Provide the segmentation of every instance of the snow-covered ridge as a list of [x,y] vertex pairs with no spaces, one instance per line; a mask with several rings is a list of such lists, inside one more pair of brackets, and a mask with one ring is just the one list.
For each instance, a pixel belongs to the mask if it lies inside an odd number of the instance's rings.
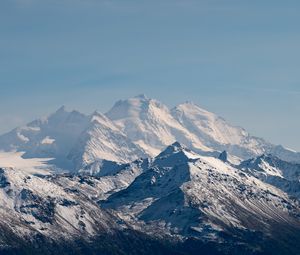
[[38,175],[25,172],[21,169],[9,168],[0,168],[0,227],[8,231],[1,234],[0,241],[2,244],[3,240],[3,236],[10,235],[25,240],[33,239],[37,236],[44,236],[53,240],[71,240],[78,237],[86,239],[104,231],[108,233],[114,229],[114,224],[110,217],[91,201],[86,199],[86,197],[74,192],[66,185],[62,186],[45,177]]
[[284,161],[270,154],[266,155],[265,154],[258,157],[247,160],[241,163],[238,167],[239,169],[256,177],[263,181],[272,185],[282,190],[291,196],[296,198],[300,201],[300,164],[292,163]]
[[237,162],[261,155],[270,153],[284,160],[292,162],[300,162],[300,153],[292,151],[281,146],[273,145],[263,139],[252,136],[244,129],[231,125],[222,118],[204,109],[193,103],[188,102],[179,105],[170,110],[167,106],[156,100],[148,98],[144,95],[118,101],[105,115],[96,111],[90,115],[85,115],[76,111],[68,112],[64,106],[48,117],[34,121],[23,127],[17,128],[6,134],[0,136],[0,150],[24,152],[23,158],[53,158],[52,162],[56,167],[73,171],[77,171],[97,161],[105,160],[126,163],[141,157],[155,157],[167,146],[177,141],[192,150],[202,155],[218,156],[222,151],[226,151],[230,160]]
[[258,179],[250,174],[244,172],[216,158],[198,155],[176,142],[168,147],[153,160],[148,169],[142,173],[125,189],[113,194],[105,201],[101,203],[102,207],[116,210],[125,221],[129,219],[144,231],[150,231],[161,226],[166,231],[185,236],[196,236],[207,239],[221,239],[220,233],[233,227],[239,229],[246,229],[254,231],[271,228],[272,222],[280,222],[284,221],[289,225],[295,224],[300,227],[300,222],[296,218],[300,211],[298,203],[291,200],[285,192]]
[[[299,165],[283,161],[270,155],[264,155],[243,163],[238,167],[232,165],[228,162],[214,157],[200,155],[179,142],[174,142],[153,158],[138,159],[130,163],[120,163],[101,159],[85,166],[76,174],[69,173],[61,174],[33,172],[22,169],[22,165],[37,170],[45,164],[37,159],[18,159],[19,168],[0,167],[0,228],[5,229],[0,237],[0,243],[8,244],[7,236],[14,240],[38,240],[42,237],[53,242],[76,242],[86,240],[91,246],[91,240],[100,235],[108,235],[125,230],[130,230],[128,238],[133,231],[151,238],[166,240],[172,239],[174,244],[191,238],[202,242],[210,242],[214,245],[221,244],[231,248],[231,242],[235,243],[239,242],[248,249],[257,249],[251,246],[253,235],[257,235],[262,242],[271,237],[278,241],[278,232],[284,236],[289,235],[292,241],[300,234],[300,203],[290,195],[296,195],[285,187],[262,178],[257,173],[299,183]],[[91,124],[100,124],[103,129],[112,132],[115,127],[103,116],[96,113]]]

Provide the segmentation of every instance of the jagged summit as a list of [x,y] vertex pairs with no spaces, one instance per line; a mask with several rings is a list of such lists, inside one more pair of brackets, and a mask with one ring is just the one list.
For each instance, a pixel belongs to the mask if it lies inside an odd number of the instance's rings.
[[228,160],[228,156],[226,151],[224,151],[221,153],[220,154],[218,158],[219,159],[223,161],[223,162],[227,162]]
[[114,121],[119,128],[134,142],[144,149],[150,156],[157,156],[162,149],[176,141],[178,141],[187,146],[195,148],[205,151],[210,151],[210,149],[202,145],[201,141],[193,134],[192,134],[181,125],[172,115],[168,107],[156,100],[152,99],[131,98],[129,99],[120,101],[105,115],[109,118]]
[[163,155],[167,155],[175,153],[180,151],[187,150],[187,148],[178,142],[177,141],[167,147],[160,155],[165,154]]
[[100,112],[101,111],[95,110],[91,115],[91,117],[97,116],[101,117],[106,116]]
[[187,149],[185,146],[180,143],[180,142],[177,141],[175,142],[171,145],[169,146],[174,148],[176,149],[179,150]]
[[[229,165],[216,158],[198,156],[196,159],[195,154],[186,154],[191,152],[187,150],[176,141],[156,157],[147,170],[138,176],[127,188],[112,195],[100,205],[104,208],[109,208],[117,211],[124,220],[129,218],[141,223],[142,227],[162,224],[169,232],[185,236],[193,236],[210,239],[211,235],[218,239],[218,235],[233,228],[240,229],[251,229],[251,231],[259,231],[263,228],[269,229],[274,227],[269,219],[280,222],[284,217],[291,227],[293,220],[288,212],[286,214],[286,206],[282,199],[286,196],[283,192],[258,180],[250,175],[242,174],[240,170]],[[248,215],[245,219],[243,215]]]
[[156,158],[158,158],[170,156],[174,154],[182,153],[183,154],[187,154],[192,157],[200,156],[186,147],[177,141],[172,144],[166,147]]
[[200,155],[197,154],[186,147],[182,145],[178,142],[174,142],[173,144],[169,146],[164,150],[156,157],[155,156],[154,164],[160,165],[165,167],[170,166],[168,167],[173,167],[176,165],[183,165],[200,158]]
[[[81,125],[84,121],[86,125],[86,123],[88,119],[88,116],[76,110],[67,110],[66,105],[65,107],[64,105],[59,108],[53,113],[46,117],[44,117],[38,120],[36,120],[28,124],[28,126],[39,126],[43,124],[44,127],[49,129],[51,128],[55,129],[56,127],[60,125],[64,126],[64,123],[74,124],[74,128],[76,128],[75,124],[76,125]],[[70,132],[72,132],[71,129]]]
[[68,110],[66,106],[65,107],[64,105],[59,108],[52,114],[51,114],[47,117],[45,117],[41,118],[45,121],[52,122],[54,125],[56,121],[57,122],[61,122],[67,119],[73,118],[74,119],[78,118],[79,119],[81,117],[86,118],[88,117],[84,114],[76,110]]
[[65,105],[63,105],[57,109],[55,113],[66,112],[67,112],[67,110]]

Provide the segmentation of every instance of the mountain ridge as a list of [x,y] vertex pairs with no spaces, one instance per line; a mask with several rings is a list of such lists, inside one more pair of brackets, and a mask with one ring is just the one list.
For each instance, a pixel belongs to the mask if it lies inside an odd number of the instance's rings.
[[140,95],[135,97],[118,101],[105,115],[96,111],[89,116],[76,111],[68,112],[64,106],[48,117],[37,120],[0,136],[0,150],[9,151],[13,150],[25,152],[23,157],[32,158],[36,157],[45,158],[54,158],[51,163],[57,167],[70,171],[78,171],[95,161],[104,160],[115,161],[119,163],[129,162],[140,157],[155,157],[167,146],[178,141],[199,154],[204,155],[218,157],[221,151],[226,151],[231,162],[237,164],[244,160],[266,153],[270,153],[286,161],[295,162],[300,162],[300,153],[289,150],[280,145],[273,145],[263,139],[252,136],[244,129],[230,125],[222,118],[213,113],[203,109],[194,103],[187,102],[170,109],[155,99],[151,99],[144,95]]
[[187,237],[196,237],[208,240],[221,240],[224,233],[232,235],[232,228],[238,230],[246,229],[252,231],[266,233],[272,229],[271,234],[276,231],[276,224],[280,224],[284,220],[287,226],[300,228],[299,215],[299,203],[290,199],[285,192],[258,179],[250,174],[245,173],[215,158],[197,155],[176,142],[167,148],[153,160],[149,168],[138,176],[128,187],[113,194],[100,203],[102,208],[115,210],[122,219],[128,220],[145,231],[156,231],[161,226],[164,232]]
[[[106,254],[153,254],[153,249],[158,249],[157,254],[176,254],[180,255],[213,254],[223,255],[252,254],[264,255],[275,254],[296,254],[299,250],[300,218],[300,200],[294,199],[284,187],[269,182],[256,175],[257,161],[266,160],[274,165],[280,159],[264,155],[249,161],[254,164],[246,170],[213,157],[200,155],[177,141],[163,149],[155,158],[140,159],[124,164],[102,160],[94,163],[93,167],[88,166],[78,173],[69,173],[59,174],[48,172],[39,172],[25,171],[21,168],[2,168],[0,159],[0,199],[2,207],[0,209],[0,229],[4,231],[0,236],[0,244],[5,244],[9,254],[14,254],[14,250],[28,249],[29,254],[41,254],[41,248],[56,254],[59,248],[61,254],[80,254],[88,250],[96,254],[102,251]],[[298,165],[282,161],[277,167],[292,166],[298,170]],[[298,176],[295,170],[296,175],[290,175],[288,179],[292,180]],[[11,241],[16,240],[17,244]]]

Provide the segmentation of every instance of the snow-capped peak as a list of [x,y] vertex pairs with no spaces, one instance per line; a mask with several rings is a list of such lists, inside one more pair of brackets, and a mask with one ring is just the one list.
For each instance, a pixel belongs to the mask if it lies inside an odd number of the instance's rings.
[[158,157],[161,156],[169,155],[175,153],[180,152],[178,151],[182,151],[186,149],[186,147],[185,147],[178,142],[177,141],[175,142],[169,146],[162,152],[160,153]]
[[162,104],[156,100],[152,99],[149,98],[144,95],[139,95],[132,98],[127,99],[118,101],[106,115],[112,120],[118,120],[128,118],[132,118],[136,119],[140,118],[143,119],[147,118],[147,113],[154,114],[156,113],[151,113],[159,110],[161,107],[163,110],[167,110],[167,107]]
[[170,145],[157,156],[156,159],[165,158],[176,154],[178,155],[179,153],[186,156],[187,159],[191,159],[198,158],[201,156],[196,153],[187,148],[187,147],[176,141],[172,144]]
[[150,156],[156,156],[162,149],[176,141],[179,141],[186,146],[196,148],[205,151],[210,151],[210,149],[202,145],[198,138],[183,127],[172,115],[168,107],[156,100],[138,96],[126,100],[118,101],[115,105],[106,115],[110,119],[134,142],[144,149]]

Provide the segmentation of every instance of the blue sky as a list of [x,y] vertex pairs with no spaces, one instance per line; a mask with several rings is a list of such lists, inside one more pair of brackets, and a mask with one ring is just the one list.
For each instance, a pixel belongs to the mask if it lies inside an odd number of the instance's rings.
[[52,112],[62,105],[88,113],[94,110],[107,111],[116,100],[144,93],[171,106],[187,100],[193,101],[201,106],[222,116],[234,124],[242,126],[255,135],[300,151],[300,14],[300,1],[254,0],[162,0],[158,1],[128,0],[0,0],[0,129],[1,133],[35,118]]

